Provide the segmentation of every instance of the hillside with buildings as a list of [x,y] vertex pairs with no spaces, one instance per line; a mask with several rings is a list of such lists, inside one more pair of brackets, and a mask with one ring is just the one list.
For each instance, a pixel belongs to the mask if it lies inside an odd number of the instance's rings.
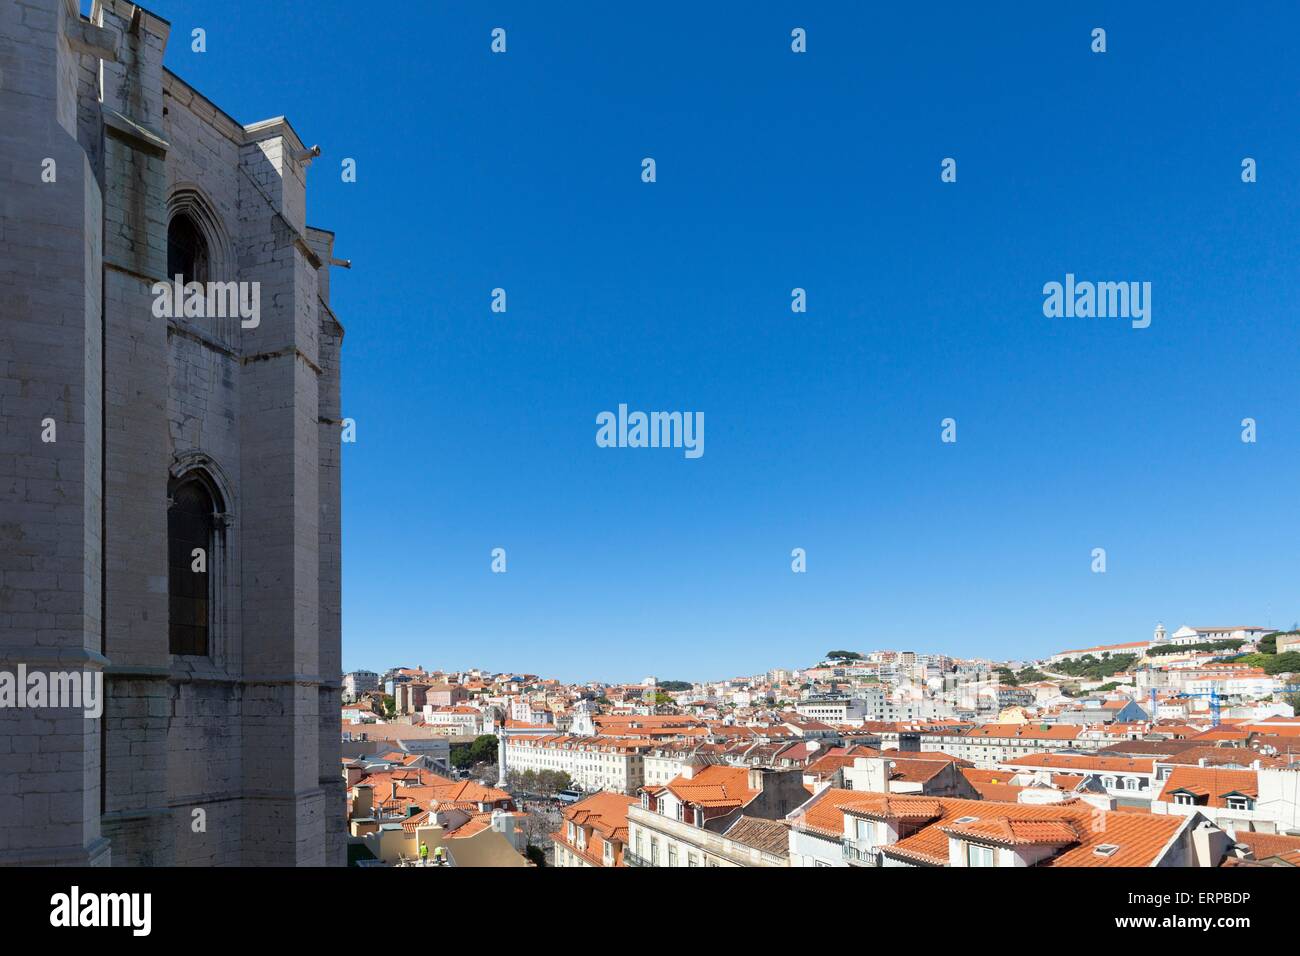
[[1149,640],[1068,649],[1034,660],[999,661],[890,650],[836,650],[808,666],[699,682],[567,683],[537,675],[402,668],[345,674],[342,724],[351,859],[368,865],[747,866],[1283,866],[1300,864],[1300,720],[1296,716],[1300,634],[1246,626],[1165,628],[1159,625]]

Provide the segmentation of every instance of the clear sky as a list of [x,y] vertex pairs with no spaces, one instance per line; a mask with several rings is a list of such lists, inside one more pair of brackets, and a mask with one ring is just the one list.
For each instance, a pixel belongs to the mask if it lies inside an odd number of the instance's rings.
[[[1297,281],[1299,17],[1295,3],[1061,4],[274,2],[147,2],[174,25],[166,63],[243,123],[283,113],[322,154],[308,174],[308,222],[337,232],[334,308],[344,324],[344,409],[357,423],[357,444],[344,446],[344,667],[398,665],[539,672],[564,679],[713,678],[810,663],[829,648],[894,648],[1013,658],[1149,637],[1155,623],[1291,625],[1300,615],[1300,285]],[[680,450],[597,448],[595,415],[618,407],[705,413],[705,455],[689,461]],[[1151,282],[1151,323],[1043,316],[1044,282],[1083,279]],[[507,53],[489,52],[492,28],[507,29]],[[507,289],[508,313],[490,312],[492,288]],[[1091,28],[1107,29],[1107,53],[1091,53]],[[508,573],[492,574],[490,551],[506,548]],[[790,51],[792,28],[807,29],[807,54]],[[957,159],[957,183],[940,182],[942,158]],[[808,312],[791,313],[792,288],[807,289]],[[1241,182],[1243,157],[1258,161],[1258,183]],[[192,28],[207,29],[207,53],[190,51]],[[357,159],[357,183],[341,182],[342,158]],[[1242,443],[1242,418],[1257,419],[1258,442]],[[957,420],[957,443],[939,441],[944,417]],[[641,182],[642,158],[657,160],[657,183]],[[807,549],[807,573],[791,573],[794,547]],[[1091,572],[1096,547],[1106,548],[1107,573]]]

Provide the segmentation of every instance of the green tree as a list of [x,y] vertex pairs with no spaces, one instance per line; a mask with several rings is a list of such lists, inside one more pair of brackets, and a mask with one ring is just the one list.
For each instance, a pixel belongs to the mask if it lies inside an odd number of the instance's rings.
[[1101,660],[1090,654],[1076,660],[1064,660],[1053,666],[1053,669],[1069,676],[1087,679],[1100,680],[1126,670],[1137,660],[1137,655],[1131,654],[1108,655],[1104,654]]
[[1234,649],[1240,646],[1244,642],[1239,640],[1218,640],[1184,645],[1178,645],[1168,644],[1155,646],[1148,649],[1147,656],[1160,656],[1183,653],[1204,651],[1209,652]]
[[496,735],[491,734],[480,735],[471,743],[467,745],[458,745],[452,749],[451,758],[452,765],[460,769],[466,769],[484,763],[494,763],[497,758],[498,739]]
[[1282,673],[1291,673],[1300,672],[1300,652],[1291,651],[1286,653],[1270,656],[1262,667],[1270,676]]
[[571,777],[567,772],[547,769],[538,772],[535,776],[532,789],[536,792],[548,795],[553,795],[571,786]]

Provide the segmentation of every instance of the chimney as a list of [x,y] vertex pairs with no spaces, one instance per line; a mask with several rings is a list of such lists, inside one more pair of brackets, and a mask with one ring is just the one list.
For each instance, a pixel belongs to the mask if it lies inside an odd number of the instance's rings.
[[1192,865],[1200,867],[1218,867],[1234,842],[1226,832],[1207,820],[1198,826],[1192,833]]
[[373,815],[373,788],[368,784],[361,784],[356,789],[356,802],[354,808],[355,815],[359,817],[369,817]]
[[761,792],[764,788],[764,771],[760,768],[751,768],[748,772],[748,789]]

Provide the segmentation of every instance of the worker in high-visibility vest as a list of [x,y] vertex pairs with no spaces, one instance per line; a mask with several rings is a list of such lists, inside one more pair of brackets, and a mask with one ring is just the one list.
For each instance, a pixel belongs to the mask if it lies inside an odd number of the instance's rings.
[[421,861],[421,865],[427,865],[428,857],[428,844],[422,841],[419,848],[419,856]]
[[434,849],[435,865],[444,866],[446,862],[445,855],[445,848],[440,845]]

